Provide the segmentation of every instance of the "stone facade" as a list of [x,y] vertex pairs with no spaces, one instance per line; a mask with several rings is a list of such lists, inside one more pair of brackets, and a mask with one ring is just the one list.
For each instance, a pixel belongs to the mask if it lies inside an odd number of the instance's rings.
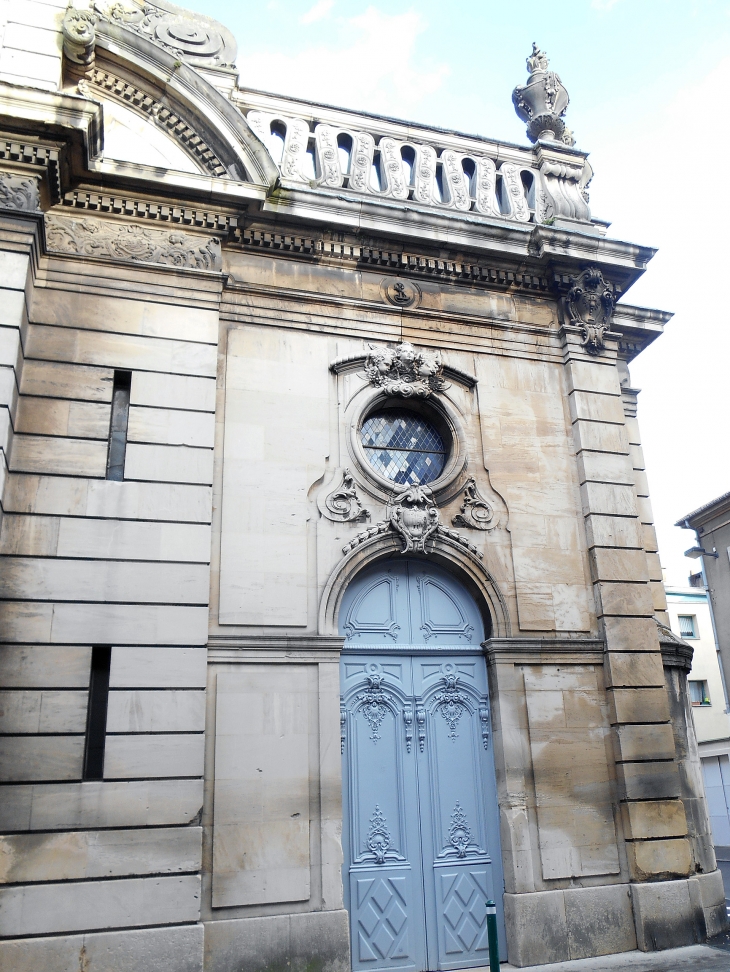
[[[0,956],[8,969],[228,972],[282,967],[346,972],[350,967],[348,919],[343,896],[339,606],[348,584],[364,567],[403,551],[449,570],[477,599],[492,631],[484,645],[491,695],[491,751],[497,779],[508,956],[516,966],[699,941],[724,926],[724,896],[712,849],[686,689],[690,651],[663,627],[665,604],[628,363],[659,334],[669,315],[616,302],[645,269],[653,250],[613,240],[587,210],[590,169],[556,112],[521,94],[535,146],[516,146],[241,90],[232,69],[236,44],[224,27],[166,4],[102,3],[83,10],[29,0],[11,9],[0,59],[0,220],[2,380],[2,754]],[[369,467],[360,438],[361,424],[376,405],[395,401],[429,412],[449,442],[444,469],[432,490],[395,491]],[[528,87],[551,83],[544,54],[535,53]]]

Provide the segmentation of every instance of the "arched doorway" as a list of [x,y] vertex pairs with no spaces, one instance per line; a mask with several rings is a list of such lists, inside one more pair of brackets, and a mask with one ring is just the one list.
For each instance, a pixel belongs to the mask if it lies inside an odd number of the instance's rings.
[[341,716],[343,760],[344,884],[350,918],[353,970],[445,970],[489,965],[485,901],[495,899],[502,927],[502,876],[485,661],[480,646],[484,638],[484,622],[474,599],[449,572],[426,561],[398,557],[380,562],[358,574],[343,596],[338,623],[345,640],[341,661]]

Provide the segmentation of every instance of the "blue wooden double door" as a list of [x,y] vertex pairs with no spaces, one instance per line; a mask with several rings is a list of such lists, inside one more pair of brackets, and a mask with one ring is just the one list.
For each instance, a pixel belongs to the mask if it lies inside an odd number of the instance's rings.
[[497,902],[502,955],[504,948],[498,814],[490,736],[490,720],[485,661],[480,647],[485,629],[474,599],[449,573],[426,562],[401,558],[383,562],[359,575],[344,594],[339,625],[345,640],[341,662],[341,729],[343,758],[344,878],[351,929],[352,964],[354,970],[439,970],[483,966],[489,964],[486,900]]

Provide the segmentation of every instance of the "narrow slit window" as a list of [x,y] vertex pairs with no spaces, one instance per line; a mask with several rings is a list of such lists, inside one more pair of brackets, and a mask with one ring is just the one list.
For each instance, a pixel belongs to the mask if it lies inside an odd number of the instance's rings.
[[125,371],[114,371],[114,378],[111,415],[106,479],[120,481],[124,480],[124,471],[127,437],[131,384],[131,372]]
[[111,647],[95,645],[92,649],[92,654],[85,750],[83,780],[99,780],[103,779],[110,672]]

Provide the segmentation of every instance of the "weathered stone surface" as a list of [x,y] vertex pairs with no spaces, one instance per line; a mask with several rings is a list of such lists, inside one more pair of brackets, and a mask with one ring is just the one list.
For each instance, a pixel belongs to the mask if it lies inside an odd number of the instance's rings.
[[660,723],[669,721],[669,706],[665,689],[659,688],[639,687],[641,688],[613,688],[608,690],[607,699],[609,706],[609,716],[611,724],[626,723],[638,723],[647,722]]
[[687,879],[654,883],[634,883],[630,884],[638,948],[643,951],[668,949],[703,941],[707,932],[701,905],[693,903],[690,893],[690,883]]
[[617,761],[672,760],[675,754],[674,738],[671,725],[666,723],[655,725],[620,725],[615,727],[613,735],[616,757]]
[[205,923],[205,972],[237,972],[242,968],[256,972],[283,967],[296,972],[350,972],[350,960],[348,914],[344,910],[214,921]]
[[0,942],[0,964],[14,972],[37,972],[41,969],[51,972],[77,972],[85,966],[94,972],[191,972],[203,972],[203,926],[199,924],[185,926],[49,937]]
[[504,894],[505,921],[507,930],[508,958],[513,965],[522,966],[560,962],[570,959],[570,953],[564,892],[558,889],[527,894]]
[[0,827],[6,831],[45,830],[75,830],[81,828],[124,827],[189,824],[197,818],[204,802],[202,780],[154,780],[148,781],[35,784],[4,787],[3,800],[0,804]]
[[28,834],[0,837],[0,883],[11,884],[38,881],[55,881],[135,875],[192,872],[200,869],[202,828],[184,827],[124,830],[80,831],[57,834]]
[[637,840],[662,837],[682,837],[688,832],[684,804],[679,800],[657,800],[622,804],[621,808],[626,839]]
[[[309,709],[307,698],[311,668],[252,665],[243,674],[217,674],[213,870],[213,906],[218,907],[309,899],[310,890],[310,770],[308,753]],[[240,719],[240,712],[247,712],[246,720]]]
[[609,778],[605,755],[607,730],[595,672],[589,668],[574,670],[545,666],[540,670],[525,672],[525,683],[531,752],[536,791],[542,873],[545,879],[596,874],[618,873],[619,865]]
[[668,761],[628,763],[617,763],[618,786],[621,799],[634,800],[648,800],[674,798],[678,797],[680,788],[679,775],[676,763]]
[[689,875],[692,864],[692,859],[690,843],[685,837],[680,838],[627,842],[626,846],[630,872],[632,881],[642,881],[683,877]]
[[198,921],[200,914],[200,877],[196,875],[121,879],[113,881],[101,881],[0,887],[0,934],[6,937],[26,936],[108,928],[167,924]]
[[727,929],[728,925],[728,920],[722,874],[718,869],[709,873],[695,875],[690,881],[696,881],[699,886],[700,897],[705,918],[706,930],[709,938]]
[[634,688],[651,687],[664,686],[664,675],[661,657],[658,652],[651,654],[647,653],[615,652],[610,651],[606,653],[605,664],[608,687],[630,687]]
[[625,884],[601,887],[565,889],[564,896],[570,959],[577,959],[628,951],[637,947],[629,887]]

